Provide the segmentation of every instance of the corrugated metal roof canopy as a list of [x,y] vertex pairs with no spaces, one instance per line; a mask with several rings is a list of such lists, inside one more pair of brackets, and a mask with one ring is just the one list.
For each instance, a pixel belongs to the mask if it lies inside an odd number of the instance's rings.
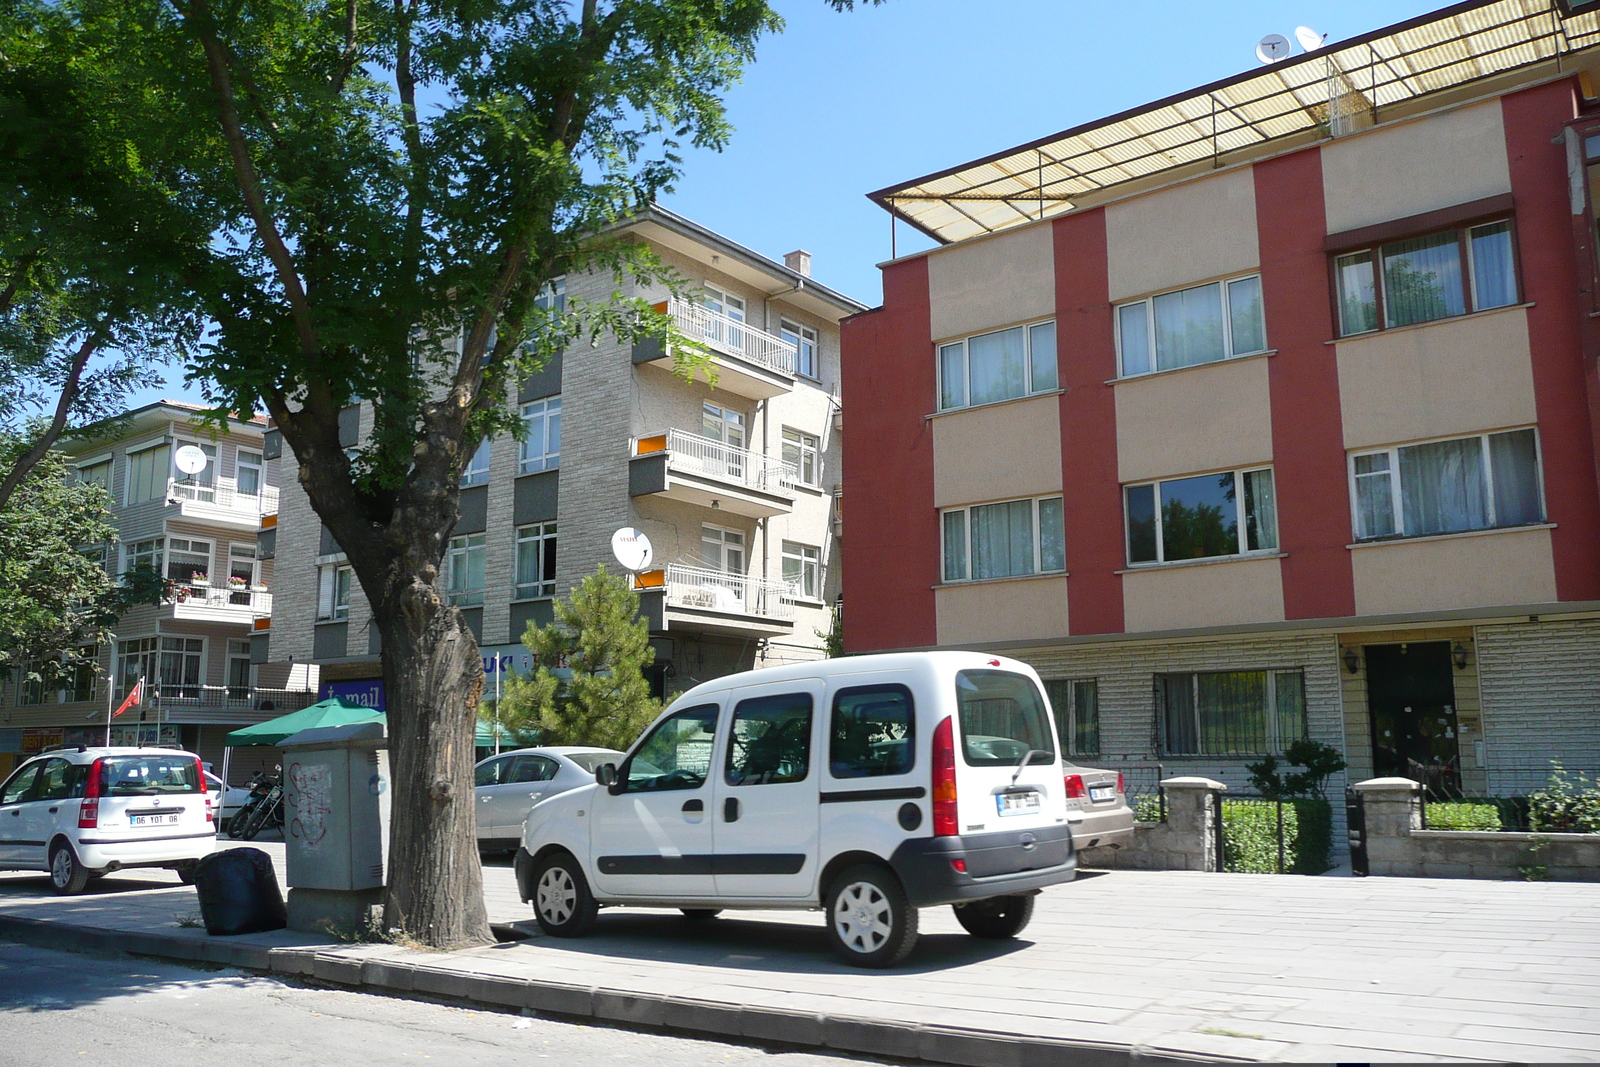
[[1235,150],[1309,132],[1333,135],[1372,125],[1377,108],[1439,92],[1600,44],[1600,14],[1588,12],[1564,18],[1553,0],[1474,0],[1066,131],[959,167],[869,194],[872,200],[941,242],[954,242],[1071,210],[1073,198],[1182,166],[1213,160]]

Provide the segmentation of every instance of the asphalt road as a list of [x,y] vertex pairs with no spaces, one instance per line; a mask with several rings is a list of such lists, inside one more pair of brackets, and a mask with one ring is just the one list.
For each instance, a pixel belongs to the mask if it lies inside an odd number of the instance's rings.
[[311,988],[230,970],[200,970],[152,960],[56,952],[0,941],[0,1063],[10,1067],[80,1067],[84,1064],[360,1064],[364,1067],[432,1062],[488,1067],[535,1064],[545,1060],[575,1067],[648,1063],[653,1067],[744,1065],[767,1067],[840,1067],[867,1062],[561,1022],[338,990]]

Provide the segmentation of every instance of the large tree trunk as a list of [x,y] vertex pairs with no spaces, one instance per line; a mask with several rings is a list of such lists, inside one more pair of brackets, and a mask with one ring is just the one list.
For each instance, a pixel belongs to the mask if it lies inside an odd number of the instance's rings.
[[481,864],[477,848],[473,777],[477,712],[484,676],[476,641],[457,610],[444,605],[435,586],[414,578],[409,584],[394,583],[385,603],[371,603],[380,632],[394,785],[384,925],[386,929],[432,947],[445,948],[493,942],[483,898]]

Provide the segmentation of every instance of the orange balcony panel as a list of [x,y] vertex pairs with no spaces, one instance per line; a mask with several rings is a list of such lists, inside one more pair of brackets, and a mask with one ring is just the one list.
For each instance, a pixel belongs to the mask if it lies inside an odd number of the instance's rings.
[[667,447],[667,434],[661,434],[648,437],[638,438],[635,455],[643,455],[665,451]]
[[275,527],[277,525],[278,515],[275,513],[261,516],[261,528],[266,529]]
[[665,588],[665,569],[657,569],[639,573],[634,576],[634,587],[638,590]]

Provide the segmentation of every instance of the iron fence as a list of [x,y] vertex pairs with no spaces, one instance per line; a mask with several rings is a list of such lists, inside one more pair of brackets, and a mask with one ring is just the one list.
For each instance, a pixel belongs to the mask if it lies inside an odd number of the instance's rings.
[[1320,874],[1330,867],[1332,840],[1332,805],[1323,798],[1277,798],[1229,793],[1216,796],[1215,821],[1220,869],[1231,872]]
[[1101,757],[1068,755],[1066,759],[1075,763],[1081,759],[1083,765],[1118,773],[1122,776],[1127,804],[1134,812],[1136,820],[1144,822],[1165,822],[1167,818],[1166,797],[1160,783],[1166,775],[1163,765],[1159,762],[1135,760],[1118,760]]

